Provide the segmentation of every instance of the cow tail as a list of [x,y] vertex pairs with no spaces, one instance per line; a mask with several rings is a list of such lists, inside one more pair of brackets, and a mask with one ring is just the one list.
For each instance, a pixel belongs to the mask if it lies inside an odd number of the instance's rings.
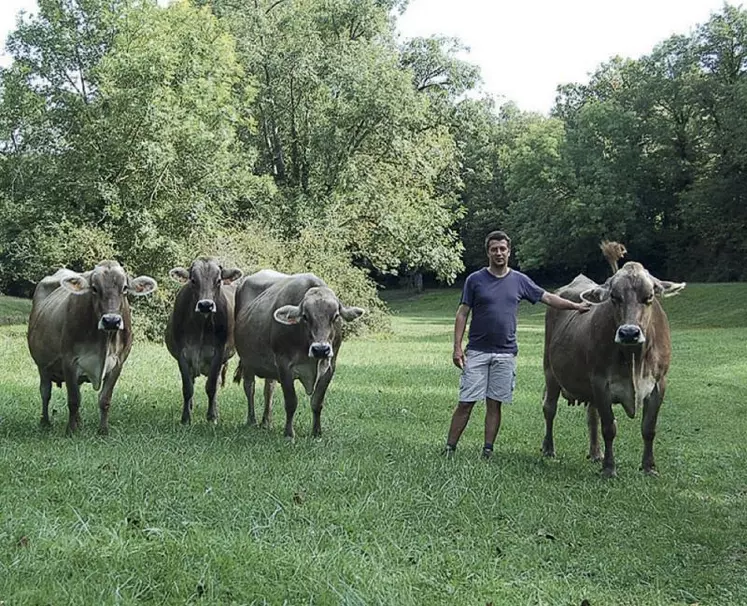
[[233,381],[235,383],[241,383],[241,381],[243,373],[242,368],[240,360],[239,363],[234,374]]
[[600,248],[612,271],[613,276],[618,270],[618,261],[627,254],[626,247],[621,243],[604,240],[600,244]]

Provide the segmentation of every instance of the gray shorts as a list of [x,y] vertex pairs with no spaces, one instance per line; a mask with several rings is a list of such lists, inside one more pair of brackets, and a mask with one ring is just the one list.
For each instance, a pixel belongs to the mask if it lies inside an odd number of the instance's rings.
[[512,402],[512,396],[515,385],[516,365],[516,356],[512,354],[489,353],[467,350],[465,354],[465,363],[460,380],[459,395],[459,402],[474,402],[488,398],[504,403]]

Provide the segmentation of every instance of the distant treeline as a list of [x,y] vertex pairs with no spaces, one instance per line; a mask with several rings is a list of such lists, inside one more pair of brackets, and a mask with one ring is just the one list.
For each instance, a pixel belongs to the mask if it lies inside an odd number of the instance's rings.
[[53,267],[87,268],[99,259],[115,257],[134,273],[149,273],[164,283],[169,268],[186,264],[199,253],[213,253],[248,270],[268,265],[285,271],[314,270],[354,304],[377,306],[372,277],[423,272],[447,283],[484,260],[482,241],[487,230],[504,227],[513,237],[515,256],[523,269],[559,278],[603,267],[597,245],[602,238],[623,240],[634,257],[670,278],[697,280],[746,279],[747,211],[744,202],[747,159],[747,12],[727,6],[689,36],[673,37],[638,61],[615,58],[600,67],[588,85],[563,85],[549,119],[479,97],[479,69],[460,58],[463,49],[458,40],[438,36],[399,41],[395,23],[407,0],[321,0],[181,1],[163,9],[153,0],[39,0],[39,15],[22,20],[7,44],[14,64],[0,72],[0,291],[22,292]]

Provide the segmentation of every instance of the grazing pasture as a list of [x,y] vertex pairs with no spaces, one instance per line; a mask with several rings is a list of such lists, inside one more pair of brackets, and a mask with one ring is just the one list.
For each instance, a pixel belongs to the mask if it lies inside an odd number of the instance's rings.
[[[483,407],[477,407],[453,461],[439,456],[456,396],[458,373],[449,360],[457,290],[431,291],[418,298],[393,300],[394,332],[344,342],[326,402],[322,440],[312,440],[308,398],[300,392],[296,442],[284,440],[282,398],[276,392],[273,430],[243,427],[246,409],[242,388],[232,384],[222,389],[219,425],[207,424],[204,380],[197,380],[192,426],[180,426],[181,392],[177,368],[162,345],[136,342],[113,396],[108,438],[96,435],[98,412],[91,386],[83,386],[82,429],[75,437],[65,437],[65,399],[62,390],[53,390],[54,427],[46,432],[39,428],[38,375],[26,348],[24,325],[0,326],[0,602],[7,604],[417,604],[596,605],[747,604],[747,397],[747,285],[689,285],[682,295],[664,302],[672,326],[673,362],[655,444],[660,478],[644,477],[638,470],[641,452],[640,417],[630,421],[616,406],[618,479],[603,481],[598,466],[587,462],[584,409],[560,404],[555,431],[557,458],[549,461],[539,456],[544,424],[541,406],[543,305],[522,307],[519,330],[520,350],[515,404],[506,409],[493,460],[480,461]],[[24,304],[0,299],[0,311],[18,320]]]

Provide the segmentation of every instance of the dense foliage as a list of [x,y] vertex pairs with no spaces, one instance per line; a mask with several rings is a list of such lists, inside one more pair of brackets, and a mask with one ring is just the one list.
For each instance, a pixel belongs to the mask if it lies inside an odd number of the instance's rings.
[[[743,199],[747,177],[747,79],[747,12],[727,5],[690,35],[671,38],[637,61],[615,58],[600,66],[588,84],[562,85],[551,117],[529,114],[510,104],[499,107],[477,94],[479,71],[463,59],[460,41],[439,36],[402,41],[397,36],[396,17],[407,3],[401,0],[254,0],[247,2],[184,0],[163,8],[153,0],[39,0],[39,15],[20,19],[7,45],[14,62],[0,73],[0,289],[23,295],[43,275],[61,264],[80,270],[103,258],[118,257],[132,273],[149,273],[167,287],[167,270],[203,253],[215,254],[250,271],[269,264],[283,271],[312,270],[327,278],[349,302],[381,310],[371,277],[428,273],[444,283],[484,261],[482,242],[485,232],[502,226],[514,236],[516,257],[522,267],[560,280],[574,272],[601,267],[596,243],[602,238],[623,239],[636,258],[670,277],[705,280],[746,279],[747,211]],[[158,310],[151,333],[156,334],[170,295],[168,287],[147,307]]]

